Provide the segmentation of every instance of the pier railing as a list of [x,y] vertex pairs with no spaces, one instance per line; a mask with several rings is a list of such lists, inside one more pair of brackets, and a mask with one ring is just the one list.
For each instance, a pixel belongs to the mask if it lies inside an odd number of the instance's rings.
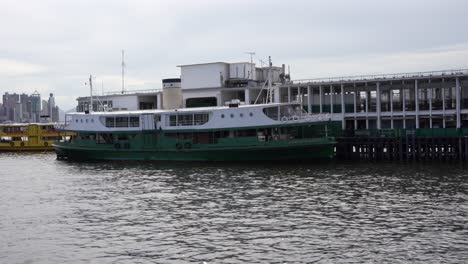
[[438,77],[449,76],[464,75],[468,75],[468,69],[456,69],[452,70],[445,70],[433,71],[419,72],[401,73],[385,74],[363,75],[348,76],[330,77],[324,78],[306,79],[302,79],[292,80],[293,85],[294,84],[319,83],[328,83],[360,81],[390,80],[395,79],[422,78],[420,77]]
[[104,95],[120,95],[137,94],[142,94],[153,93],[157,93],[162,91],[162,88],[157,88],[159,89],[145,89],[135,90],[117,91],[113,91],[105,92]]

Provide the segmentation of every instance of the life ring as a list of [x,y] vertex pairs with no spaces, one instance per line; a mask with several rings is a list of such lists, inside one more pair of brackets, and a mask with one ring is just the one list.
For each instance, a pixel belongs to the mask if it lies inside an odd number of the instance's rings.
[[26,146],[25,145],[24,142],[21,142],[20,145],[22,147]]
[[299,116],[295,115],[293,117],[292,115],[292,120],[297,121],[299,120]]
[[10,146],[13,147],[15,146],[14,142],[10,142]]
[[285,122],[288,121],[288,117],[284,116],[282,118],[281,116],[281,121]]
[[175,148],[179,150],[182,149],[182,144],[178,143],[177,142],[175,146],[177,147]]
[[114,145],[115,149],[120,149],[120,147],[121,147],[119,143],[117,143]]
[[47,147],[48,147],[48,142],[44,142],[44,146]]
[[191,144],[190,142],[186,142],[184,145],[185,150],[186,149],[190,149],[192,145]]

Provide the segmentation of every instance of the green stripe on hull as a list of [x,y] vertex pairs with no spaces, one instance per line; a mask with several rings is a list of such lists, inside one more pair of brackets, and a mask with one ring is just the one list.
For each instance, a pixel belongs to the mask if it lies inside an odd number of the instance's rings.
[[266,147],[219,149],[207,149],[175,150],[119,150],[111,149],[103,150],[84,148],[69,148],[56,145],[55,147],[58,157],[64,157],[74,160],[148,160],[163,161],[251,161],[274,160],[295,160],[318,159],[329,159],[333,157],[334,152],[334,148],[333,144],[317,144],[313,145],[292,146],[284,147]]

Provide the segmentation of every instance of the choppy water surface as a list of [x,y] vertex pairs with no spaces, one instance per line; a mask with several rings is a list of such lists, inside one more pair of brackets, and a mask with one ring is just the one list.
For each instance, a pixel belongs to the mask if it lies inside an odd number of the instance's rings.
[[387,163],[255,164],[220,164],[92,163],[73,163],[55,160],[55,154],[0,154],[0,263],[262,263],[408,263],[468,263],[468,164],[452,163]]

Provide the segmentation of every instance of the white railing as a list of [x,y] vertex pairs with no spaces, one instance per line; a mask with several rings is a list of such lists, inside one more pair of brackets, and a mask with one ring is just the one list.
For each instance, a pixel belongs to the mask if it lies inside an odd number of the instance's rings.
[[334,77],[318,78],[312,79],[304,79],[292,80],[292,84],[319,83],[347,82],[350,81],[360,81],[379,80],[394,79],[417,78],[424,77],[445,76],[464,75],[468,75],[468,69],[460,69],[456,70],[445,70],[435,71],[417,72],[403,73],[385,74],[363,75],[350,76]]
[[125,94],[126,95],[130,94],[143,93],[141,94],[148,93],[154,93],[161,92],[162,90],[162,88],[159,88],[155,89],[147,89],[135,90],[117,91],[113,91],[105,92],[104,95],[121,95]]
[[64,130],[65,128],[68,124],[64,122],[59,122],[61,123],[56,123],[54,124],[54,128],[57,130]]
[[311,114],[303,113],[304,114],[300,114],[285,116],[280,117],[280,121],[285,122],[304,121],[326,121],[330,120],[331,116],[330,113],[315,114]]

